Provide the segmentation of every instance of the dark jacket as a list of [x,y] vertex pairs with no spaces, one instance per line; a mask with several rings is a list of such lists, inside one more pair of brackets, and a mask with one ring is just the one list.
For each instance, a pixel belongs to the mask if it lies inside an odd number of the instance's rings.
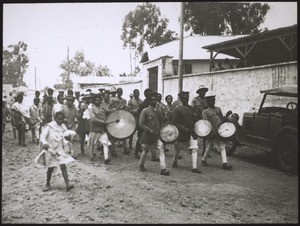
[[[141,143],[144,144],[151,144],[155,142],[159,137],[160,127],[160,123],[159,116],[155,109],[151,106],[147,107],[149,108],[144,109],[141,113],[139,120],[139,125],[143,130],[144,131],[141,138]],[[150,130],[154,132],[150,134]]]
[[194,130],[194,125],[195,123],[193,111],[194,111],[193,107],[189,105],[185,106],[182,105],[177,107],[172,111],[171,116],[171,118],[172,124],[176,126],[178,128],[179,132],[179,136],[177,140],[177,141],[181,142],[185,142],[189,141],[192,134]]

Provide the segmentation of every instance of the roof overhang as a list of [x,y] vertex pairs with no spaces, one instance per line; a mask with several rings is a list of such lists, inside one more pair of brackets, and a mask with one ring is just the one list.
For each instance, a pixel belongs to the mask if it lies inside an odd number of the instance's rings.
[[252,64],[256,66],[274,63],[286,62],[288,61],[297,60],[297,25],[292,25],[294,26],[285,27],[260,33],[223,42],[205,46],[202,47],[212,52],[221,53],[238,58],[243,59],[249,60]]

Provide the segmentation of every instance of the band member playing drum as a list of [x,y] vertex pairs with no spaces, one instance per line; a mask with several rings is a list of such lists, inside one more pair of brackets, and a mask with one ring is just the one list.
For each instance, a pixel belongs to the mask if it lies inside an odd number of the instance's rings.
[[[144,90],[144,93],[145,99],[139,106],[138,113],[139,117],[142,111],[142,110],[149,107],[149,101],[150,103],[149,97],[150,95],[153,91],[150,89],[148,88]],[[141,145],[141,144],[140,140],[143,133],[143,129],[140,127],[138,129],[138,138],[136,142],[136,144],[135,153],[142,152]],[[158,159],[156,155],[156,151],[155,149],[151,149],[151,153],[152,157],[151,156],[151,161],[154,161],[159,162],[159,157]]]
[[149,96],[149,107],[143,110],[141,113],[139,120],[139,126],[143,129],[143,133],[141,137],[141,141],[142,147],[143,152],[142,152],[139,164],[139,167],[141,171],[146,171],[145,166],[144,168],[145,160],[146,156],[150,150],[151,149],[159,150],[160,167],[161,169],[160,174],[163,175],[168,176],[170,173],[166,168],[164,148],[163,142],[161,140],[159,136],[160,130],[160,121],[159,116],[155,109],[156,103],[156,94],[154,93],[150,93]]
[[94,160],[96,156],[94,152],[95,147],[99,141],[100,142],[101,142],[103,146],[104,158],[104,163],[107,164],[111,161],[110,160],[108,156],[108,146],[112,144],[111,143],[108,138],[106,131],[105,124],[106,116],[105,111],[101,105],[100,107],[101,99],[100,94],[96,94],[93,99],[94,105],[90,113],[90,118],[89,123],[90,133],[88,145],[88,150],[89,148],[91,160]]
[[[117,91],[117,96],[111,99],[111,102],[112,110],[122,109],[126,109],[126,107],[127,101],[123,98],[122,97],[123,93],[123,89],[122,88],[118,88]],[[129,155],[130,153],[130,149],[129,151],[126,143],[126,139],[121,141],[123,144],[124,150],[124,154]],[[114,146],[115,140],[113,137],[111,140]],[[115,149],[114,147],[112,148]]]
[[[140,93],[138,89],[134,89],[133,92],[133,98],[131,98],[128,102],[128,110],[132,113],[136,120],[137,124],[137,131],[138,129],[139,116],[138,111],[139,107],[142,102],[142,101],[139,97]],[[129,149],[132,149],[132,142],[134,133],[129,139]],[[139,158],[138,152],[136,149],[135,154],[135,158]]]
[[207,95],[206,98],[208,106],[208,108],[202,112],[202,118],[209,121],[211,123],[212,129],[210,133],[207,137],[207,146],[205,152],[205,153],[202,158],[202,165],[204,166],[208,166],[207,160],[207,156],[210,151],[214,148],[218,150],[217,151],[221,153],[222,158],[223,168],[225,170],[231,170],[232,166],[227,163],[226,150],[226,141],[222,140],[218,133],[218,129],[220,125],[224,122],[225,118],[224,118],[220,108],[215,106],[215,95]]
[[197,173],[202,173],[198,168],[197,170],[197,165],[198,145],[196,136],[193,131],[195,122],[194,117],[194,110],[192,106],[188,105],[189,97],[189,92],[182,91],[178,95],[182,104],[174,109],[171,116],[173,124],[178,128],[179,132],[179,136],[175,145],[175,150],[173,160],[172,167],[177,167],[177,157],[179,154],[182,145],[186,151],[186,149],[191,150],[192,160],[192,172]]

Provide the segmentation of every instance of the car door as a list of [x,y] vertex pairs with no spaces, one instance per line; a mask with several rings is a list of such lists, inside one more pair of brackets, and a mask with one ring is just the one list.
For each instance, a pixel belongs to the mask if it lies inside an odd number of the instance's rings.
[[269,137],[269,125],[270,113],[260,112],[255,112],[254,115],[253,136],[255,136],[268,139]]

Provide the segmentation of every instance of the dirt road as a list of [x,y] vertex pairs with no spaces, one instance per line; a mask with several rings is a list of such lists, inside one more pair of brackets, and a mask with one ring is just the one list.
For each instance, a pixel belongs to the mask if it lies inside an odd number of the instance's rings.
[[[195,174],[190,171],[191,165],[191,155],[187,152],[182,153],[183,159],[178,161],[179,167],[175,169],[171,168],[173,149],[166,153],[166,163],[171,172],[170,176],[159,176],[159,163],[150,161],[150,154],[147,158],[146,165],[148,172],[139,172],[138,167],[138,160],[134,158],[133,152],[129,155],[124,155],[120,149],[116,158],[112,158],[110,165],[105,165],[99,151],[95,162],[91,162],[87,155],[78,158],[77,161],[68,165],[68,172],[71,183],[76,186],[73,190],[66,192],[60,169],[54,171],[51,182],[52,190],[43,193],[41,188],[45,185],[46,175],[46,169],[33,163],[39,151],[37,145],[30,143],[31,137],[30,133],[26,133],[27,147],[17,146],[17,140],[13,139],[9,124],[2,140],[2,223],[298,223],[298,175],[287,175],[272,166],[266,154],[256,150],[242,148],[238,149],[236,155],[228,158],[229,163],[233,165],[233,171],[225,171],[221,169],[221,156],[214,152],[209,160],[210,167],[202,167],[200,156],[197,161],[203,174]],[[79,149],[78,141],[75,145]]]

